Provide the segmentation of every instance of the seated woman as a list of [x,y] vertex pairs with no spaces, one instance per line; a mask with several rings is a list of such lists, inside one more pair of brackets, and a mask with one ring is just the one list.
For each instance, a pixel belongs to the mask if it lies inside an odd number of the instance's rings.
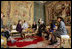
[[16,40],[10,36],[10,32],[6,26],[4,29],[5,30],[1,32],[1,35],[7,39],[8,42],[8,39],[12,41],[10,42],[14,43]]
[[50,25],[50,32],[54,32],[56,25],[55,27],[55,23],[56,23],[53,19]]
[[37,29],[37,25],[35,21],[32,26],[32,29],[35,30]]
[[56,23],[53,19],[50,26],[49,37],[50,44],[49,42],[50,46],[51,45],[57,42],[56,40],[54,43],[54,39],[55,39],[52,33],[57,30],[54,28],[56,27],[55,24]]
[[66,35],[67,33],[67,32],[64,21],[62,17],[58,17],[57,20],[59,23],[57,30],[52,33],[52,40],[50,40],[54,42],[50,44],[52,44],[56,43],[57,39],[55,38],[58,37],[60,38],[61,35]]
[[21,32],[21,38],[22,36],[22,29],[23,31],[22,25],[21,27],[22,22],[23,21],[19,20],[17,25],[16,28],[16,32],[17,30],[20,34]]
[[52,34],[57,35],[55,36],[60,37],[60,35],[66,35],[67,33],[67,32],[64,21],[62,17],[58,17],[57,20],[59,23],[57,30]]
[[29,27],[28,23],[24,20],[24,23],[22,27],[24,30],[28,28]]

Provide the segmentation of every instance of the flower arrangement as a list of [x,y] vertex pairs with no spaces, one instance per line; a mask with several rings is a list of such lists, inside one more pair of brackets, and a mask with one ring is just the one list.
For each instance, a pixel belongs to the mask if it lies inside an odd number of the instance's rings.
[[32,32],[34,31],[30,28],[28,28],[24,31],[28,32]]

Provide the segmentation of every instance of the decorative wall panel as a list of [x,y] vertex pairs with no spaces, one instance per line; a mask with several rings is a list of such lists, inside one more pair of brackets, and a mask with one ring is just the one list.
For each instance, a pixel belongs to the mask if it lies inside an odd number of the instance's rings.
[[35,20],[38,24],[38,20],[41,18],[44,22],[45,21],[44,17],[45,19],[44,10],[44,5],[34,2],[34,22]]
[[[33,1],[7,1],[5,2],[5,1],[0,2],[3,4],[1,4],[2,7],[1,7],[1,11],[3,11],[3,13],[5,13],[6,18],[5,19],[8,19],[7,16],[10,17],[10,19],[12,24],[17,24],[18,20],[21,20],[23,21],[26,20],[29,24],[32,24],[33,23],[33,16],[35,15],[33,14],[34,12],[33,12],[33,9],[34,9],[34,2]],[[5,21],[6,23],[3,24],[7,24],[8,21]],[[11,5],[10,6],[8,2],[10,2]],[[7,9],[11,11],[7,11]],[[8,16],[8,12],[9,12],[9,16]],[[6,10],[7,12],[5,12]],[[10,7],[8,8],[8,7]]]
[[[54,1],[49,4],[46,3],[45,5],[46,17],[46,25],[50,25],[51,20],[56,20],[58,16],[59,17],[60,16],[64,18],[65,20],[66,25],[71,25],[71,2],[69,1]],[[67,19],[66,20],[66,18],[67,18]]]

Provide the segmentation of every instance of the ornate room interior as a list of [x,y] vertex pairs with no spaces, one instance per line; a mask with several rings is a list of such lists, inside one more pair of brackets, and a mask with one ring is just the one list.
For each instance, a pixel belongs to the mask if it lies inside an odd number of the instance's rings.
[[[68,38],[65,44],[66,45],[62,47],[69,48],[71,48],[71,5],[71,1],[1,1],[1,11],[4,15],[5,17],[3,19],[3,25],[8,27],[10,30],[14,30],[15,32],[15,29],[12,29],[17,27],[14,25],[17,25],[19,19],[20,20],[24,21],[25,20],[30,26],[31,27],[34,21],[35,22],[36,22],[38,26],[38,21],[40,18],[43,22],[44,20],[45,25],[46,23],[46,28],[50,27],[51,21],[53,20],[57,21],[57,17],[62,17],[63,18],[65,22],[66,28],[68,30],[68,34],[67,34],[70,38]],[[42,41],[35,43],[30,44],[28,41],[28,43],[24,42],[22,45],[22,42],[24,39],[24,38],[20,38],[20,35],[19,34],[15,35],[17,34],[13,35],[12,34],[13,32],[9,34],[12,36],[14,37],[12,38],[16,38],[14,39],[18,38],[18,41],[21,42],[21,43],[17,43],[17,41],[15,44],[11,44],[9,40],[7,43],[8,48],[60,48],[61,44],[60,46],[61,42],[60,44],[60,40],[58,37],[59,40],[57,44],[52,45],[48,45],[48,41],[44,39],[45,40],[43,40],[40,38],[37,39],[41,39]],[[31,36],[31,39],[30,38],[26,37],[28,38],[25,38],[25,40],[31,40],[33,39],[34,40]],[[29,35],[30,37],[31,35],[31,34],[30,32]],[[56,25],[57,27],[57,23],[56,21]],[[12,28],[13,25],[15,27]],[[27,45],[23,45],[24,43]],[[35,42],[37,40],[36,38]],[[2,31],[2,28],[1,29]]]

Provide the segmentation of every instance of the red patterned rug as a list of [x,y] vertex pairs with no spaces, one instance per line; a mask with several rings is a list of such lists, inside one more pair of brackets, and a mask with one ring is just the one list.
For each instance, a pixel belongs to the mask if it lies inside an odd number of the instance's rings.
[[16,42],[12,44],[11,41],[8,41],[7,44],[9,46],[13,46],[22,47],[27,46],[33,44],[37,44],[37,43],[42,41],[45,40],[41,37],[32,37],[35,38],[33,41],[19,41],[21,40],[25,40],[22,38],[15,38],[17,41]]

